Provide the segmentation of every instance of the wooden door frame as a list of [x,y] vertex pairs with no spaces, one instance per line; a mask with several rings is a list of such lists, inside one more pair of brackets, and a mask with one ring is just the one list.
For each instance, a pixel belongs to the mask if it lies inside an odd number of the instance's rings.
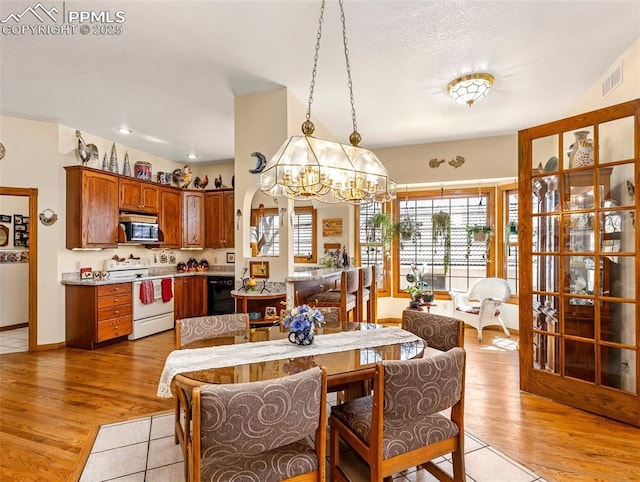
[[29,217],[30,221],[29,234],[29,247],[28,251],[29,255],[28,308],[28,346],[30,352],[37,351],[37,247],[38,215],[37,211],[38,197],[38,188],[28,188],[6,187],[0,186],[0,196],[17,196],[28,197],[29,205]]

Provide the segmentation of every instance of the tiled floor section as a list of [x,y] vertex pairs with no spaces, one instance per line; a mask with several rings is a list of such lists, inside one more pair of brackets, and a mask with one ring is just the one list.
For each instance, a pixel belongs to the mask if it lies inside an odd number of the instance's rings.
[[[183,482],[183,458],[179,445],[174,444],[173,413],[109,425],[102,426],[99,432],[81,478],[79,482]],[[465,455],[467,482],[544,482],[539,476],[467,433],[465,440]],[[352,451],[341,453],[341,464],[353,482],[365,482],[369,480],[368,468]],[[394,476],[396,482],[431,482],[437,480],[426,471],[413,469]],[[452,473],[451,457],[441,457],[438,465],[448,472]]]
[[5,331],[0,331],[0,354],[23,352],[28,351],[28,327],[24,327]]

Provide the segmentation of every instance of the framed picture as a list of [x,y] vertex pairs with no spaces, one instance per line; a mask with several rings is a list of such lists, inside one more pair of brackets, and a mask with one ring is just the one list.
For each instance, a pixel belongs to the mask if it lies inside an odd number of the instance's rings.
[[26,240],[22,232],[14,232],[14,247],[25,247],[26,245]]
[[269,263],[262,261],[251,261],[249,264],[250,272],[250,276],[254,278],[269,278]]
[[26,232],[27,230],[27,226],[25,225],[16,225],[15,227],[15,231],[19,231]]
[[235,253],[231,253],[229,252],[227,253],[226,254],[226,262],[229,263],[235,263]]
[[23,224],[28,225],[29,223],[29,217],[27,216],[23,216],[22,219]]
[[10,223],[11,221],[11,217],[10,215],[6,215],[0,214],[0,222],[5,223]]
[[276,307],[271,306],[267,306],[265,309],[265,319],[277,319],[278,317],[277,311]]
[[24,216],[15,214],[13,215],[14,225],[24,224],[23,223],[23,217]]

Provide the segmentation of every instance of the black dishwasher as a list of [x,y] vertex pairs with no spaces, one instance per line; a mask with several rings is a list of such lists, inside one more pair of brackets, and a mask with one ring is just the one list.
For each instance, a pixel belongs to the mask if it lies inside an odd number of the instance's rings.
[[235,301],[230,292],[234,289],[234,278],[231,276],[217,275],[208,276],[207,290],[208,302],[208,315],[230,314],[235,312]]

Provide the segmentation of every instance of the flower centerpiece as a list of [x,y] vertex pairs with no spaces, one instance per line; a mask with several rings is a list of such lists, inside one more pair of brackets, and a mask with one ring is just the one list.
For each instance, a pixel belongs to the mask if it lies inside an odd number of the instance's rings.
[[324,321],[324,316],[321,310],[317,308],[311,307],[305,304],[301,306],[295,307],[283,318],[283,327],[290,329],[289,337],[289,341],[301,345],[309,345],[313,343],[315,326],[321,326]]

